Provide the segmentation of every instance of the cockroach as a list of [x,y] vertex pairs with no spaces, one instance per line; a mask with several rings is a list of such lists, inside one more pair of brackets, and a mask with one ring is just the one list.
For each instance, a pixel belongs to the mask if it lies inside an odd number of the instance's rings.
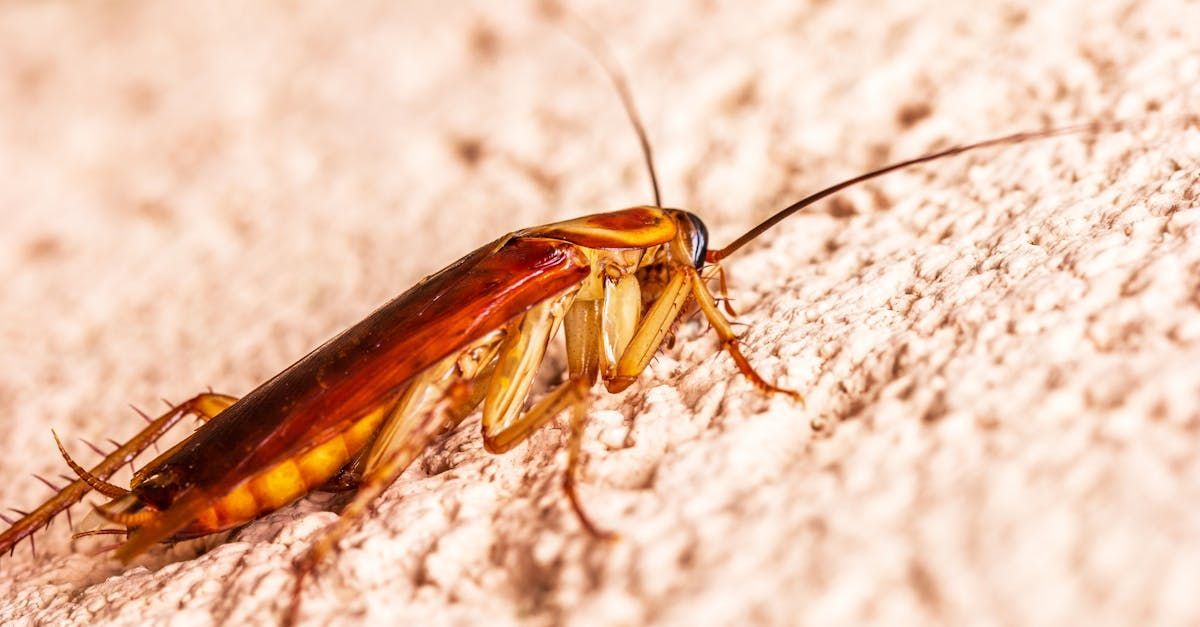
[[[110,500],[94,509],[101,518],[124,528],[113,532],[127,535],[113,556],[125,564],[157,543],[195,538],[234,529],[317,490],[354,490],[341,515],[298,560],[289,619],[294,619],[302,583],[370,505],[437,437],[482,406],[482,438],[489,453],[505,453],[562,412],[570,410],[567,463],[562,482],[567,501],[585,531],[599,537],[615,537],[590,521],[575,490],[588,395],[599,381],[609,393],[624,390],[644,371],[690,302],[700,310],[738,371],[760,391],[804,402],[800,392],[773,384],[758,374],[740,350],[738,337],[707,284],[717,278],[725,291],[721,262],[793,214],[837,192],[888,173],[975,150],[1073,133],[1123,129],[1126,122],[1098,123],[1012,134],[944,149],[879,168],[839,182],[787,206],[722,248],[710,248],[708,230],[699,215],[662,205],[651,147],[625,80],[610,58],[597,54],[636,132],[649,175],[655,203],[510,232],[480,247],[406,291],[239,399],[210,391],[173,406],[89,470],[76,463],[59,443],[60,454],[78,478],[0,534],[0,552],[8,551],[94,490]],[[106,481],[186,416],[196,416],[204,423],[186,438],[134,472],[128,490]],[[562,330],[567,356],[566,379],[525,409],[548,344]]]

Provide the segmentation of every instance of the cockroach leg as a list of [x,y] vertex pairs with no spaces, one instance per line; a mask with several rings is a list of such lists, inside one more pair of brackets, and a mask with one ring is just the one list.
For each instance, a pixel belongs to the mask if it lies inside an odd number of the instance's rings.
[[649,364],[663,342],[689,296],[688,288],[694,277],[694,273],[674,272],[656,299],[651,305],[642,319],[640,325],[617,363],[613,372],[605,376],[605,384],[608,391],[613,393],[621,391],[629,387]]
[[577,518],[585,529],[592,535],[603,540],[614,541],[619,539],[619,535],[615,532],[598,528],[583,508],[576,489],[578,472],[581,466],[581,449],[586,419],[586,398],[587,388],[586,384],[569,382],[561,386],[569,390],[561,398],[562,403],[570,403],[572,410],[568,446],[568,462],[563,478],[563,487],[573,510]]
[[[213,394],[202,394],[179,405],[171,407],[168,411],[151,421],[137,434],[105,456],[103,460],[88,471],[74,464],[72,468],[81,477],[61,489],[58,493],[32,512],[26,513],[0,535],[0,553],[14,549],[17,543],[48,524],[56,516],[78,502],[91,490],[103,491],[121,490],[104,482],[124,465],[132,460],[162,436],[186,414],[214,415],[219,412],[218,407],[231,397]],[[105,490],[96,487],[102,484]],[[90,479],[83,479],[84,474]]]
[[152,521],[160,515],[160,512],[153,510],[144,510],[136,513],[114,512],[108,511],[99,505],[93,505],[93,511],[106,521],[128,527],[137,527],[142,526]]
[[778,393],[787,395],[803,405],[804,397],[798,392],[777,386],[768,382],[756,372],[741,352],[738,339],[729,322],[720,312],[713,297],[693,268],[685,268],[684,272],[692,276],[692,293],[710,324],[717,333],[724,349],[729,353],[741,373],[749,379],[753,385],[766,393]]
[[210,391],[198,395],[186,401],[183,405],[189,413],[205,421],[210,420],[236,402],[238,398],[231,396]]
[[[427,389],[416,392],[419,397],[440,387],[444,391],[430,409],[423,404],[406,408],[415,411],[407,414],[399,402],[388,422],[396,420],[399,425],[393,446],[384,446],[382,450],[386,453],[376,464],[368,468],[352,499],[346,506],[337,520],[324,530],[314,544],[295,563],[296,573],[289,604],[283,620],[285,625],[294,625],[299,617],[300,597],[304,583],[326,556],[334,550],[339,540],[346,535],[380,494],[393,483],[442,430],[446,422],[470,412],[463,408],[473,402],[478,403],[471,380],[450,374],[448,382],[445,378],[422,385]],[[453,359],[448,362],[453,367]]]
[[600,361],[600,374],[605,377],[610,377],[615,372],[620,359],[632,341],[640,325],[643,306],[641,285],[636,274],[631,274],[615,277],[606,277],[603,283],[603,292],[600,305],[598,332]]
[[88,537],[104,535],[128,535],[128,530],[122,529],[96,529],[87,531],[77,532],[71,535],[72,540],[76,540]]
[[577,389],[582,388],[586,392],[587,386],[578,382],[567,381],[548,393],[527,411],[518,415],[506,424],[504,428],[493,431],[485,430],[483,435],[486,451],[495,454],[503,454],[527,439],[533,432],[553,418],[570,404],[571,400],[577,396]]
[[[563,480],[563,486],[571,506],[584,528],[594,536],[611,539],[617,535],[599,529],[584,512],[576,493],[575,482],[586,415],[587,392],[598,377],[604,358],[605,343],[615,344],[606,348],[610,351],[628,342],[627,331],[614,329],[613,321],[607,320],[600,300],[580,300],[573,303],[563,317],[565,329],[568,369],[568,380],[549,392],[528,410],[502,423],[484,422],[483,435],[486,449],[493,453],[504,453],[527,439],[531,434],[567,408],[573,409],[568,445],[568,463]],[[637,290],[621,289],[622,281],[612,281],[605,288],[616,293],[626,292],[620,297],[640,305],[640,295]],[[618,303],[609,303],[608,316],[623,308]],[[524,346],[529,351],[530,342],[513,341],[510,346]],[[523,405],[524,396],[518,396],[515,400]]]
[[374,435],[371,442],[358,457],[349,464],[339,476],[340,482],[357,487],[365,476],[397,447],[403,446],[412,433],[421,433],[421,423],[446,396],[452,385],[461,380],[472,382],[470,396],[447,407],[442,432],[455,427],[482,402],[496,364],[496,356],[502,341],[508,335],[504,330],[498,330],[485,336],[455,356],[446,359],[416,376],[400,396],[396,406]]
[[526,313],[515,327],[515,331],[505,338],[498,351],[496,368],[489,382],[483,404],[482,431],[485,449],[492,453],[502,453],[521,442],[535,429],[553,416],[536,415],[540,422],[533,422],[528,416],[521,415],[538,367],[541,363],[548,343],[567,314],[575,296],[573,290],[537,304]]
[[735,317],[738,315],[731,304],[731,300],[728,295],[727,278],[726,272],[723,266],[719,263],[713,263],[706,268],[714,268],[713,272],[718,280],[718,289],[721,296],[721,305],[730,317]]

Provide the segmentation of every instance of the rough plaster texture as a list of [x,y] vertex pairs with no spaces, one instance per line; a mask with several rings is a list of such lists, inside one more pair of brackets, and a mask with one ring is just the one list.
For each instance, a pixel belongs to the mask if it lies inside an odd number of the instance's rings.
[[[399,480],[305,595],[304,617],[313,624],[400,621],[431,625],[488,624],[1195,624],[1200,621],[1200,130],[1170,120],[1200,110],[1200,5],[1193,2],[848,2],[662,2],[650,8],[578,5],[628,68],[658,151],[666,201],[703,214],[719,244],[801,193],[870,167],[946,144],[1055,122],[1150,116],[1146,129],[984,152],[881,180],[813,209],[728,263],[752,361],[767,375],[809,395],[806,409],[753,392],[698,322],[681,326],[677,343],[625,394],[593,396],[583,496],[596,519],[625,537],[611,546],[583,534],[559,495],[564,431],[549,427],[505,457],[485,454],[472,418]],[[505,230],[649,200],[636,149],[611,89],[585,53],[530,6],[499,3],[264,4],[9,2],[0,7],[0,442],[0,503],[30,509],[47,493],[29,474],[62,472],[48,429],[93,440],[126,437],[139,427],[126,403],[148,407],[207,387],[240,395],[421,277]],[[0,563],[0,622],[22,624],[273,624],[290,581],[289,562],[333,516],[321,497],[272,515],[206,552],[196,546],[157,550],[125,569],[87,555],[98,543],[69,548],[63,520]]]

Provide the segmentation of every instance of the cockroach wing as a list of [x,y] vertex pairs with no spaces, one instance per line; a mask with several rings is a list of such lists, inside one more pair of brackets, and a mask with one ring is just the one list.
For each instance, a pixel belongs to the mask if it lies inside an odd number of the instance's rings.
[[169,536],[193,519],[202,509],[252,475],[336,435],[390,397],[399,395],[408,379],[489,332],[501,327],[536,304],[584,281],[590,268],[586,255],[573,243],[549,238],[506,236],[481,248],[426,279],[252,391],[204,425],[152,471],[179,479],[169,506],[156,520],[136,530],[116,554],[125,561]]

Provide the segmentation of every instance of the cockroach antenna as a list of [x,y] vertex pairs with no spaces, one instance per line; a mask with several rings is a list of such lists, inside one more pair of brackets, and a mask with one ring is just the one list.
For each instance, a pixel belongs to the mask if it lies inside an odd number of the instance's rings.
[[[710,264],[715,264],[743,247],[783,220],[817,202],[855,185],[899,170],[977,150],[1072,134],[1121,131],[1144,124],[1146,120],[1126,120],[1107,122],[1093,122],[1040,130],[1020,132],[955,146],[894,163],[844,180],[807,196],[777,212],[723,248],[705,251],[704,261]],[[627,76],[607,45],[603,36],[585,20],[552,0],[548,0],[540,4],[543,14],[550,20],[568,20],[571,31],[567,35],[588,51],[605,73],[616,90],[621,103],[637,137],[651,184],[656,207],[662,207],[661,195],[651,146],[630,88]],[[1183,123],[1195,124],[1200,118],[1193,115],[1183,116]]]
[[[909,167],[985,148],[1017,144],[1029,141],[1074,134],[1124,131],[1145,126],[1150,120],[1142,118],[1132,120],[1098,121],[1036,131],[1020,132],[948,148],[891,164],[847,179],[809,195],[777,212],[721,249],[707,251],[706,258],[707,263],[716,263],[732,254],[786,218],[823,199],[852,186]],[[1177,118],[1173,121],[1186,126],[1200,123],[1200,116],[1187,114]]]
[[1120,130],[1128,127],[1130,122],[1116,122],[1108,123],[1095,122],[1030,132],[1022,132],[956,146],[891,164],[847,179],[809,195],[777,212],[761,223],[748,231],[722,249],[707,251],[706,262],[715,263],[729,256],[783,220],[818,201],[858,184],[898,170],[984,148],[1021,143],[1032,140],[1085,132],[1095,133],[1104,130]]
[[588,51],[610,80],[616,90],[623,108],[636,134],[651,184],[655,207],[662,207],[661,193],[653,157],[653,152],[625,73],[606,43],[602,35],[579,16],[554,3],[547,2],[542,5],[543,13],[550,19],[567,18],[572,31],[565,32],[569,38]]

